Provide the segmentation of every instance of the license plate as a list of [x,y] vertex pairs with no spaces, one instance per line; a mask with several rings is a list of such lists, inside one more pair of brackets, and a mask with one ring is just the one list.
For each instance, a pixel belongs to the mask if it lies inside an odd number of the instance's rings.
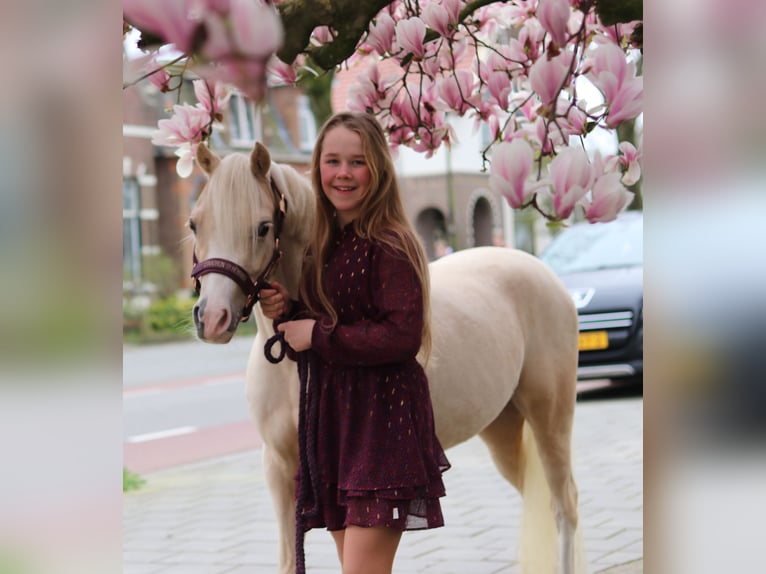
[[590,332],[584,332],[579,334],[579,351],[599,350],[608,348],[609,344],[608,335],[607,331],[594,331]]

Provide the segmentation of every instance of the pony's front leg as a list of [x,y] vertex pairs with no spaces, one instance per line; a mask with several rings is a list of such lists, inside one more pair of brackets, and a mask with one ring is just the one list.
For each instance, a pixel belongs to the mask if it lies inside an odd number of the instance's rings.
[[556,517],[558,536],[558,552],[559,562],[557,572],[560,574],[575,574],[575,536],[576,528],[569,520],[564,512],[558,511]]
[[264,447],[263,458],[265,475],[270,492],[276,515],[279,532],[279,574],[294,574],[296,557],[295,552],[295,513],[296,507],[294,477],[297,470],[297,463],[281,456],[273,448]]

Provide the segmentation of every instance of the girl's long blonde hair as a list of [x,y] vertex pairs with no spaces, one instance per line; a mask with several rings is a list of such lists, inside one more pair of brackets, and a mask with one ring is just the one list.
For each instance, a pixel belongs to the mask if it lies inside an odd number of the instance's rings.
[[[430,283],[427,259],[422,245],[404,210],[393,163],[383,130],[373,116],[364,113],[342,112],[331,117],[323,126],[318,136],[312,158],[311,174],[317,209],[311,240],[308,245],[301,285],[301,299],[307,303],[312,311],[328,313],[334,326],[339,318],[323,287],[323,264],[327,261],[330,243],[339,231],[334,207],[322,190],[320,162],[324,139],[329,131],[341,126],[360,135],[366,161],[371,173],[370,187],[362,200],[358,216],[353,222],[354,230],[360,237],[369,238],[402,253],[413,265],[421,285],[423,300],[423,325],[421,349],[427,361],[431,350],[431,340]],[[318,299],[321,309],[311,309],[312,295]]]

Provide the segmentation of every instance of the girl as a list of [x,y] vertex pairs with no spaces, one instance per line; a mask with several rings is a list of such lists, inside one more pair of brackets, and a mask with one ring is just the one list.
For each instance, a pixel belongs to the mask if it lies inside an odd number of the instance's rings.
[[[343,112],[329,119],[319,134],[312,160],[312,181],[316,194],[317,214],[304,265],[299,302],[290,301],[284,287],[276,283],[261,293],[261,306],[267,317],[280,320],[277,327],[293,350],[313,352],[318,371],[310,388],[319,395],[317,431],[315,436],[318,483],[313,485],[318,513],[304,524],[305,529],[326,527],[334,538],[344,574],[390,574],[402,531],[443,526],[439,498],[445,495],[441,474],[450,466],[435,434],[433,414],[426,375],[415,357],[422,346],[426,358],[430,350],[429,276],[425,254],[404,211],[388,146],[382,129],[371,115]],[[306,468],[299,469],[299,480],[312,480]]]

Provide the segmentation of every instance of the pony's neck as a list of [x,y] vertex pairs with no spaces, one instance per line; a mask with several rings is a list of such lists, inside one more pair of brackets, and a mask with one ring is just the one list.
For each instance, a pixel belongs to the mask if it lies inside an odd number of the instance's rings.
[[305,249],[305,245],[299,243],[292,238],[285,237],[282,243],[283,253],[277,268],[274,274],[274,279],[283,285],[288,291],[293,299],[297,300],[300,280],[303,255]]

